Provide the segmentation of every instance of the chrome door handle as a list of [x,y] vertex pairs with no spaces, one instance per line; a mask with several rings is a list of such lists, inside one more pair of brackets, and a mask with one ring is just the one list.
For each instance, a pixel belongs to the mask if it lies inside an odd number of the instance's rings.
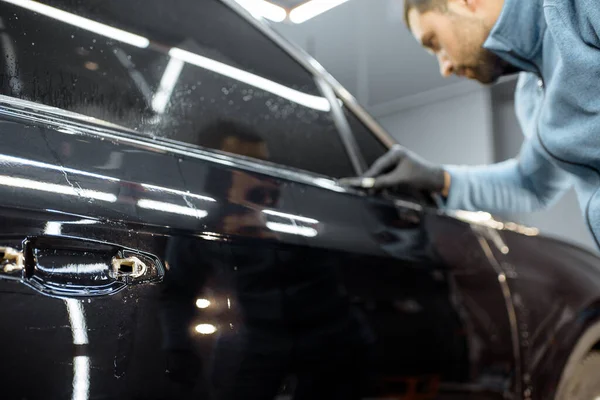
[[22,254],[12,249],[4,251],[3,267],[18,271],[20,259],[22,265],[21,279],[24,284],[43,294],[55,297],[89,297],[111,295],[123,290],[126,286],[160,282],[164,275],[164,268],[159,258],[151,254],[105,242],[64,236],[39,236],[27,238],[23,243]]

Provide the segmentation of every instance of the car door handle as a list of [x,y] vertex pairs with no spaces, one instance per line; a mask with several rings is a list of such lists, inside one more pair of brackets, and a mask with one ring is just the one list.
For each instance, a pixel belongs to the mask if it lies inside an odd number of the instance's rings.
[[164,267],[159,258],[148,253],[105,242],[64,236],[37,236],[24,239],[22,253],[10,248],[3,248],[4,271],[16,272],[20,271],[20,280],[26,285],[43,294],[55,297],[90,297],[112,295],[131,285],[149,284],[161,281],[164,275]]

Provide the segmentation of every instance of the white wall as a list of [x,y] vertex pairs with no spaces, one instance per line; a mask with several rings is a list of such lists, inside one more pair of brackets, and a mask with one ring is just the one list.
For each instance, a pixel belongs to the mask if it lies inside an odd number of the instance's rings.
[[391,114],[375,116],[387,131],[394,136],[399,143],[416,152],[423,157],[433,162],[447,164],[466,164],[470,165],[487,164],[494,160],[493,147],[491,101],[489,89],[479,87],[474,90],[448,96],[441,95],[441,90],[437,93],[429,92],[430,99],[415,107],[409,105]]

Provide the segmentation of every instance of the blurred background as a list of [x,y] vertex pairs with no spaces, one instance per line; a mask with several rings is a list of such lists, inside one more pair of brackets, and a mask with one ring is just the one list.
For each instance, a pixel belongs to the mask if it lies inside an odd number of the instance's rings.
[[[454,77],[445,79],[440,76],[436,59],[421,49],[403,23],[403,0],[333,0],[340,5],[298,24],[290,21],[270,22],[275,30],[301,47],[323,65],[400,143],[433,162],[476,165],[497,162],[513,157],[518,153],[523,137],[515,115],[513,95],[516,83],[516,76],[506,78],[492,87],[484,87],[476,83]],[[532,214],[500,216],[513,221],[538,227],[544,233],[593,249],[594,245],[581,216],[575,195],[572,191],[550,210]],[[271,0],[288,9],[292,9],[299,0]]]

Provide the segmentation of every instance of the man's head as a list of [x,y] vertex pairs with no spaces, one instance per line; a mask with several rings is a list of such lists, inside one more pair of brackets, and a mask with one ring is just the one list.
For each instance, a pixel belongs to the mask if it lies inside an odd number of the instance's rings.
[[508,63],[482,47],[501,12],[504,0],[405,0],[405,21],[418,42],[429,51],[437,56],[441,74],[446,77],[452,74],[477,80],[482,83],[487,84],[495,82],[503,73]]

